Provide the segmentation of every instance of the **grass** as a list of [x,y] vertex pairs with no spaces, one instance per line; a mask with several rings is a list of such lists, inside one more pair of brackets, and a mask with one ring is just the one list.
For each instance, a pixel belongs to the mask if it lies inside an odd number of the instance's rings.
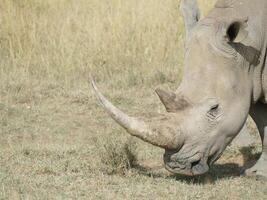
[[[265,199],[267,186],[265,182],[238,176],[240,169],[247,157],[254,159],[258,157],[259,148],[237,149],[233,147],[228,148],[223,156],[211,170],[210,175],[191,179],[170,174],[162,166],[162,150],[130,137],[110,119],[97,102],[88,84],[89,73],[93,73],[101,89],[116,105],[134,115],[144,116],[148,113],[165,112],[153,90],[159,84],[175,89],[179,85],[183,69],[183,24],[177,8],[179,1],[169,0],[162,1],[158,0],[104,0],[100,1],[94,0],[0,0],[0,199],[253,199]],[[204,14],[210,9],[214,1],[199,1]]]
[[109,174],[109,175],[116,174],[126,175],[129,169],[134,168],[136,164],[137,160],[135,151],[136,145],[134,142],[130,141],[126,142],[121,138],[118,139],[115,135],[114,137],[109,137],[105,139],[98,144],[100,151],[99,155],[101,163],[103,164],[103,172]]

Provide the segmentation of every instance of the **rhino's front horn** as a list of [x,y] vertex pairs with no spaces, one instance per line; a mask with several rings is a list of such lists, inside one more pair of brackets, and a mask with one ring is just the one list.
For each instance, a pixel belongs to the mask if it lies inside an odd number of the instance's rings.
[[172,115],[168,116],[162,115],[156,120],[150,123],[146,123],[143,121],[133,117],[131,117],[124,113],[113,105],[112,103],[107,100],[97,87],[93,79],[91,82],[92,86],[97,97],[105,109],[112,118],[132,135],[141,139],[144,141],[156,146],[166,149],[177,149],[181,147],[184,141],[179,128],[174,126],[174,118]]

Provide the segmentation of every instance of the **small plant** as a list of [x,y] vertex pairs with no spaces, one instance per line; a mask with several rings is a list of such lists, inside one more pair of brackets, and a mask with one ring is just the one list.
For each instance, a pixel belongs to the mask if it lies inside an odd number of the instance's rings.
[[103,169],[106,173],[111,174],[118,174],[125,175],[127,171],[128,170],[134,166],[136,162],[136,155],[134,151],[136,148],[136,143],[131,140],[126,141],[126,142],[121,139],[122,138],[116,139],[112,138],[108,138],[101,144],[100,159],[102,165],[103,163]]

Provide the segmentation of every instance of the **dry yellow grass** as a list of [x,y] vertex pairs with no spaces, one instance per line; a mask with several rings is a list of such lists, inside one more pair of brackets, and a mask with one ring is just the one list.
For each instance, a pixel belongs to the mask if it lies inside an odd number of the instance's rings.
[[[179,1],[173,0],[43,0],[0,0],[0,199],[207,199],[266,199],[267,183],[236,176],[239,172],[238,164],[243,160],[242,154],[252,156],[260,150],[251,153],[251,148],[240,150],[230,148],[216,166],[211,169],[212,184],[205,184],[205,178],[187,179],[169,174],[162,167],[162,151],[133,138],[128,137],[123,130],[110,120],[96,102],[87,83],[89,73],[94,73],[101,88],[118,106],[132,114],[146,115],[150,112],[163,112],[163,108],[152,89],[162,83],[174,89],[178,86],[183,69],[183,26],[178,10]],[[205,14],[211,7],[215,0],[199,0],[201,8]]]

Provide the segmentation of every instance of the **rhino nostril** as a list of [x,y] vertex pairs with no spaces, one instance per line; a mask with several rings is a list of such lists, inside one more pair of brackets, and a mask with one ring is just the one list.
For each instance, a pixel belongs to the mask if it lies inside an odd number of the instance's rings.
[[200,160],[198,160],[191,163],[191,168],[192,168],[200,164]]

